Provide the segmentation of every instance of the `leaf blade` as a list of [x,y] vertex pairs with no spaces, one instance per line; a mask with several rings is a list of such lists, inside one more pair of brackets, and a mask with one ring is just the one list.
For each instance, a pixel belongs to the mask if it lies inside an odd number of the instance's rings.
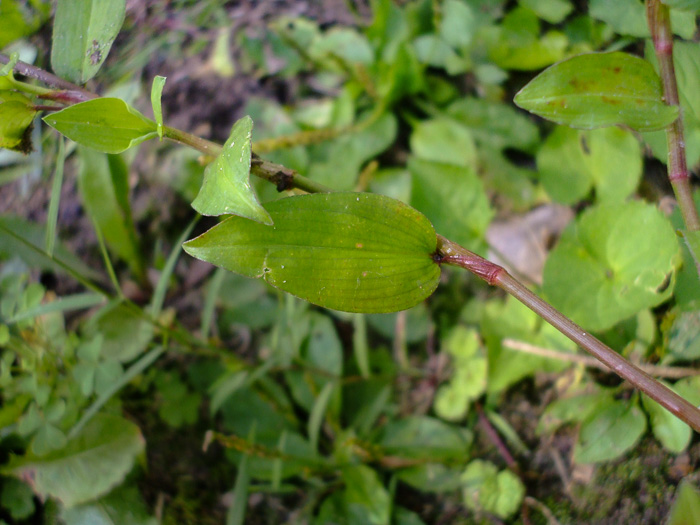
[[57,3],[52,41],[51,65],[58,75],[78,84],[84,84],[98,72],[109,52],[112,44],[122,26],[126,9],[126,0],[64,0]]
[[206,168],[202,185],[198,194],[191,206],[202,215],[217,216],[228,214],[233,214],[243,217],[268,225],[272,225],[272,220],[267,212],[259,203],[256,195],[249,182],[252,147],[251,143],[253,122],[249,116],[245,116],[235,123],[220,155]]
[[586,129],[624,124],[638,131],[649,131],[664,128],[678,117],[678,108],[664,104],[661,83],[651,64],[640,58],[619,52],[580,55],[553,65],[536,77],[516,94],[514,101],[518,106],[551,121],[577,128]]
[[43,118],[44,122],[68,138],[80,144],[105,153],[120,153],[149,139],[157,136],[157,125],[120,99],[114,98],[99,98],[73,105]]
[[249,277],[261,277],[274,286],[315,304],[329,308],[353,312],[387,312],[409,308],[429,296],[437,286],[440,270],[432,258],[436,248],[436,236],[432,225],[422,214],[402,203],[381,195],[350,193],[335,193],[298,196],[268,203],[266,207],[276,224],[272,228],[236,217],[231,217],[200,236],[185,243],[184,248],[190,255]]

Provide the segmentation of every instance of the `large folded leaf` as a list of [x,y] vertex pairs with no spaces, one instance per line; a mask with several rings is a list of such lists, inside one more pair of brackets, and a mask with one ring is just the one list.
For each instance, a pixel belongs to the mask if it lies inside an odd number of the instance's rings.
[[99,98],[74,105],[47,116],[43,120],[50,126],[70,139],[82,145],[107,153],[120,153],[144,141],[157,136],[157,128],[156,123],[148,119],[120,99],[114,98]]
[[351,312],[389,312],[409,308],[429,296],[438,284],[440,269],[431,257],[436,249],[436,233],[426,217],[403,203],[381,195],[352,193],[306,195],[288,198],[265,204],[275,226],[267,226],[237,217],[229,218],[202,235],[184,244],[184,248],[190,255],[249,277],[263,277],[272,285],[320,306]]
[[68,442],[66,446],[43,456],[36,456],[30,453],[22,457],[14,457],[2,471],[3,474],[16,476],[28,483],[41,498],[53,497],[67,507],[83,503],[105,494],[124,479],[133,466],[136,456],[144,450],[144,440],[138,427],[134,424],[120,417],[109,415],[99,415],[94,417],[76,437]]
[[57,2],[52,41],[51,62],[54,70],[58,75],[78,84],[84,84],[97,73],[107,56],[124,20],[126,0],[62,0]]
[[625,53],[613,52],[580,55],[558,63],[548,68],[519,91],[513,100],[517,105],[542,117],[555,122],[577,128],[586,129],[622,124],[638,131],[649,131],[665,127],[678,117],[678,107],[665,105],[660,79],[649,62]]

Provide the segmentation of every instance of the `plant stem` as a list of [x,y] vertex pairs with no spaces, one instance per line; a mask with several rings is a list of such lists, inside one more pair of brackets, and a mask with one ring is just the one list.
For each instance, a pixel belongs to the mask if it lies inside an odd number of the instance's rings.
[[502,267],[491,262],[438,235],[437,260],[442,263],[452,264],[468,270],[484,280],[489,284],[500,288],[517,299],[554,327],[597,359],[622,378],[630,382],[677,417],[688,424],[695,430],[700,432],[700,410],[696,407],[631,363],[570,320],[515,279]]
[[[54,75],[42,69],[20,61],[19,60],[13,69],[14,72],[24,76],[38,80],[46,85],[70,92],[77,92],[82,96],[82,100],[97,98],[97,95],[79,86]],[[0,53],[0,64],[7,64],[11,58],[4,54]]]
[[[251,161],[251,173],[276,185],[279,191],[295,188],[311,193],[328,193],[332,190],[312,180],[300,175],[295,171],[281,165],[265,161],[253,153]],[[213,158],[219,155],[223,148],[219,144],[168,126],[164,126],[164,137],[174,141],[189,146]]]
[[686,227],[691,231],[700,230],[700,219],[692,197],[692,193],[686,159],[682,112],[680,104],[673,59],[673,36],[670,19],[670,9],[659,0],[647,0],[647,19],[653,41],[663,86],[665,102],[669,105],[679,106],[679,117],[667,128],[668,164],[668,175],[678,202]]

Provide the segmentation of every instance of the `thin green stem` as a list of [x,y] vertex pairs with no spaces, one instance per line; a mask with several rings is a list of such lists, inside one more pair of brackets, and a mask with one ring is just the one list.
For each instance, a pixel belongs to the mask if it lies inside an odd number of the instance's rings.
[[536,295],[510,275],[505,269],[438,235],[438,246],[437,257],[440,262],[450,264],[464,268],[478,276],[489,284],[500,288],[517,299],[578,345],[604,364],[612,371],[635,386],[694,429],[700,433],[700,410],[674,392],[628,361],[612,349],[601,342]]
[[[251,173],[276,185],[279,191],[295,188],[311,193],[328,193],[332,190],[312,180],[302,176],[295,171],[284,166],[266,161],[253,154],[251,161]],[[164,137],[197,150],[210,157],[214,158],[220,154],[223,148],[219,144],[165,125],[164,130]]]
[[691,231],[700,230],[700,219],[692,197],[692,192],[686,158],[682,111],[680,106],[678,90],[673,59],[673,35],[671,25],[669,8],[658,0],[647,0],[647,19],[652,37],[657,58],[664,91],[664,97],[667,104],[678,106],[679,110],[679,116],[667,129],[668,161],[668,175],[674,191],[682,215],[687,228]]

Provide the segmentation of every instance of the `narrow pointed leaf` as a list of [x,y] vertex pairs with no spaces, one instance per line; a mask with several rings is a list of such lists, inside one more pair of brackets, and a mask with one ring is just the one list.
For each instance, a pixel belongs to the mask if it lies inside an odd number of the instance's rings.
[[192,256],[249,277],[261,277],[274,286],[320,306],[351,312],[387,312],[405,309],[415,305],[430,295],[438,284],[440,269],[432,257],[436,247],[436,233],[426,217],[403,203],[381,195],[352,193],[334,193],[298,196],[267,203],[266,207],[275,224],[271,227],[236,217],[231,217],[197,238],[185,243],[184,249]]
[[515,97],[514,101],[519,106],[549,120],[576,128],[587,129],[622,124],[638,131],[649,131],[663,128],[673,122],[678,116],[678,108],[664,104],[661,82],[650,63],[640,58],[621,52],[580,55],[551,66],[526,85]]
[[124,20],[126,0],[62,0],[57,2],[52,41],[51,63],[55,72],[60,76],[79,84],[85,83],[97,73],[107,56]]
[[157,125],[120,99],[114,98],[99,98],[74,105],[47,116],[42,120],[68,138],[80,144],[102,152],[115,154],[120,153],[144,141],[157,136]]
[[192,207],[202,215],[217,216],[228,214],[235,214],[268,225],[273,223],[269,215],[259,203],[254,191],[249,182],[251,159],[251,144],[253,120],[247,115],[235,123],[220,155],[206,168],[203,182],[198,195],[192,203]]
[[166,77],[156,76],[153,81],[151,95],[151,100],[154,117],[157,125],[157,132],[160,139],[162,140],[163,136],[163,121],[161,97],[164,86],[166,81]]

